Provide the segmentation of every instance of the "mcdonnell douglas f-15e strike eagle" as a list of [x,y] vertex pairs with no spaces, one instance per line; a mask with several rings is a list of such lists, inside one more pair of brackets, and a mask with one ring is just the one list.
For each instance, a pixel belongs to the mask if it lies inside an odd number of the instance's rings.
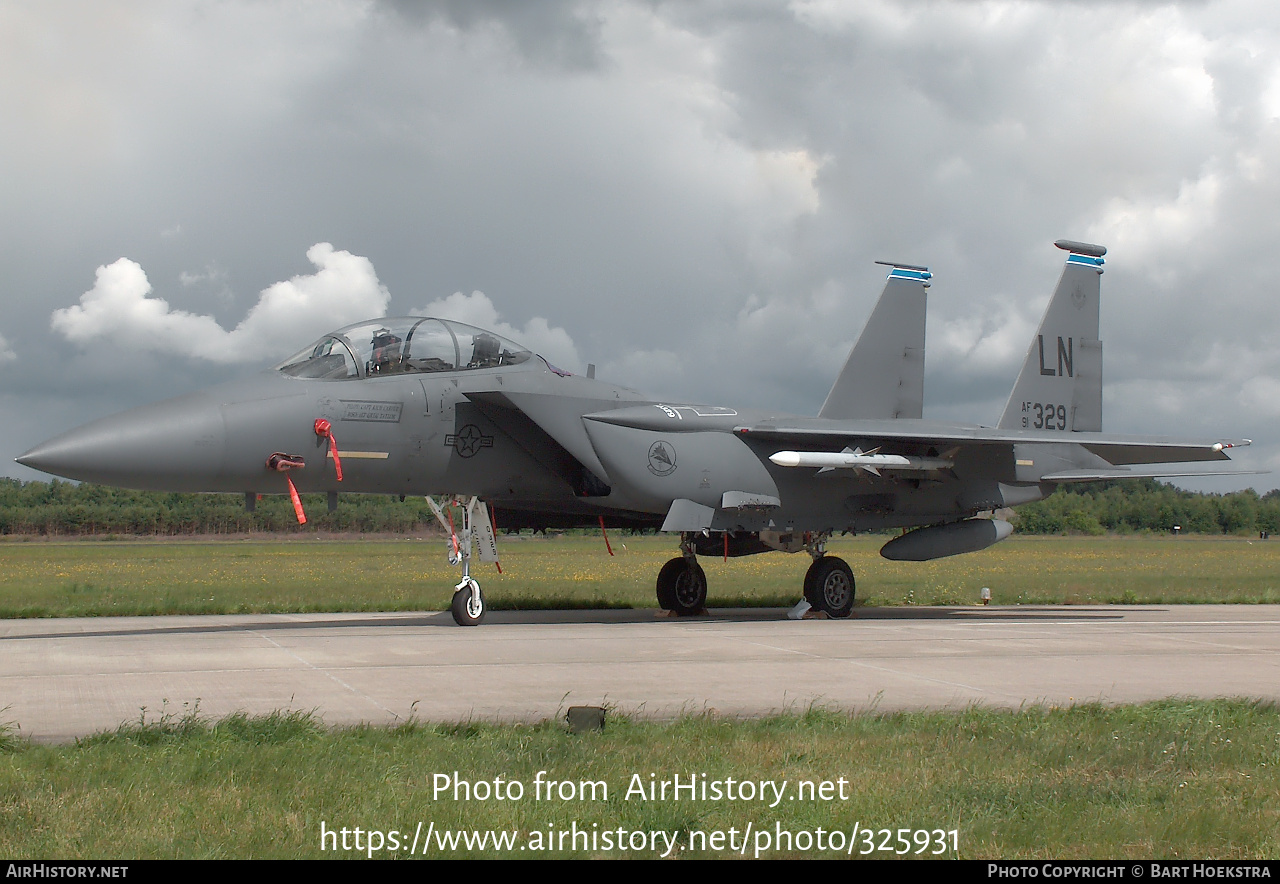
[[[833,533],[908,528],[880,550],[888,559],[920,561],[983,549],[1011,534],[1011,524],[979,515],[1043,498],[1058,484],[1116,478],[1195,475],[1180,463],[1229,460],[1225,450],[1248,442],[1102,435],[1102,347],[1099,337],[1099,283],[1105,247],[1059,240],[1067,261],[996,428],[922,420],[927,267],[891,262],[885,289],[816,418],[653,400],[631,389],[561,371],[530,351],[496,334],[446,319],[398,317],[359,323],[328,334],[264,374],[101,419],[40,444],[17,459],[22,464],[67,478],[144,489],[245,493],[248,507],[263,493],[290,493],[302,521],[297,492],[327,492],[331,509],[340,491],[425,495],[450,538],[450,561],[464,569],[451,609],[459,625],[476,625],[486,613],[483,595],[468,566],[476,544],[481,561],[497,561],[494,522],[504,527],[654,527],[679,535],[679,553],[658,572],[656,589],[660,607],[684,615],[704,610],[708,583],[697,556],[806,551],[813,560],[802,581],[805,601],[834,618],[848,617],[854,605],[855,581],[849,564],[824,549]],[[450,498],[460,507],[459,525],[452,523]]]

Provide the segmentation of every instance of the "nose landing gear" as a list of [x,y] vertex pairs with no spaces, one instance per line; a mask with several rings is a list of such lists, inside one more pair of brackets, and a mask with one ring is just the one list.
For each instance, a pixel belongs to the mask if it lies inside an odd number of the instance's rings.
[[461,626],[476,626],[482,622],[487,611],[480,585],[470,574],[473,540],[479,543],[479,557],[482,562],[498,563],[496,540],[486,503],[473,496],[465,504],[457,500],[445,500],[445,506],[460,506],[462,513],[462,532],[455,529],[451,513],[447,516],[441,504],[431,497],[426,499],[439,523],[449,534],[448,556],[450,564],[463,566],[462,580],[456,585],[450,608],[454,621]]

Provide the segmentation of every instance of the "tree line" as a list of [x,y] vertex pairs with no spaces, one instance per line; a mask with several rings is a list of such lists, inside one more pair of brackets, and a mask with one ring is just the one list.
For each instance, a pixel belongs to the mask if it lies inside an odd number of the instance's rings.
[[1280,530],[1280,489],[1274,489],[1261,496],[1252,489],[1224,494],[1209,494],[1184,491],[1150,478],[1060,486],[1053,494],[1043,500],[1021,506],[1016,511],[1015,520],[1018,532],[1032,534],[1166,532],[1205,534],[1272,534]]
[[[337,511],[329,513],[324,495],[302,495],[309,523],[299,526],[287,496],[263,496],[250,513],[239,495],[138,491],[56,480],[27,482],[0,478],[0,534],[62,536],[123,534],[166,536],[301,532],[411,533],[436,525],[425,499],[366,494],[342,494]],[[1177,528],[1185,534],[1251,534],[1280,532],[1280,488],[1260,495],[1252,489],[1224,494],[1186,492],[1150,479],[1061,486],[1046,499],[1018,507],[1011,518],[1020,534],[1168,533]]]
[[424,498],[406,498],[403,502],[387,495],[343,494],[336,512],[328,513],[325,495],[302,494],[308,524],[299,526],[288,496],[268,495],[257,500],[253,513],[247,510],[242,495],[138,491],[55,480],[49,482],[0,479],[0,534],[16,534],[62,536],[117,534],[167,536],[327,531],[377,533],[410,533],[436,522]]

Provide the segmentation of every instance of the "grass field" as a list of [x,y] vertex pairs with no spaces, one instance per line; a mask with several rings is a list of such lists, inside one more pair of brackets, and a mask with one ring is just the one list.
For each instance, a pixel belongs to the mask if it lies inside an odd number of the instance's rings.
[[[431,845],[427,856],[530,856],[530,838],[576,826],[581,830],[660,830],[679,833],[675,855],[737,855],[737,850],[690,847],[690,833],[754,829],[745,855],[833,856],[845,851],[763,842],[760,832],[834,830],[874,829],[873,847],[885,842],[879,830],[906,828],[914,855],[919,830],[955,830],[956,852],[947,834],[946,857],[1275,858],[1280,850],[1280,710],[1248,702],[1165,702],[1140,706],[846,716],[826,712],[750,721],[691,718],[669,723],[611,720],[604,732],[575,736],[554,722],[531,726],[460,725],[326,731],[304,714],[229,719],[213,727],[189,717],[93,737],[74,745],[47,747],[9,741],[0,757],[0,856],[22,858],[363,857],[367,852],[321,850],[321,826],[383,832],[382,856],[405,856],[418,823],[437,832],[477,828],[514,831],[518,837],[509,851]],[[644,800],[625,797],[635,773],[647,784],[649,775],[786,781],[792,797],[800,781],[833,783],[828,801],[816,789],[799,800]],[[467,779],[521,781],[523,799],[479,802],[433,793],[436,773]],[[538,770],[557,781],[606,783],[594,800],[534,800]],[[532,855],[658,856],[662,848],[619,851],[581,845]],[[389,850],[391,829],[403,833],[399,851]],[[853,856],[868,848],[864,835],[853,838]],[[924,851],[938,848],[931,833]]]
[[[446,609],[459,571],[447,565],[441,539],[342,539],[45,541],[11,538],[0,542],[0,617],[125,615],[132,614],[438,610]],[[1124,537],[1015,537],[979,553],[924,563],[895,563],[878,556],[884,537],[841,538],[830,544],[830,551],[849,560],[857,577],[860,605],[974,604],[984,586],[991,587],[993,604],[1224,603],[1280,603],[1280,540],[1261,542],[1236,537]],[[655,574],[676,549],[670,537],[611,536],[616,556],[610,557],[599,537],[526,537],[500,538],[504,573],[480,564],[476,571],[493,608],[653,607]],[[727,561],[705,557],[711,606],[792,605],[809,558],[772,553]]]
[[[875,830],[870,846],[902,847],[880,830],[919,832],[954,832],[958,848],[943,857],[1274,858],[1280,849],[1280,709],[1224,699],[1136,706],[847,716],[828,711],[743,722],[698,716],[669,723],[612,719],[604,733],[573,736],[560,725],[427,725],[329,730],[302,712],[208,723],[192,715],[131,725],[66,746],[35,746],[0,727],[0,854],[11,858],[324,857],[357,853],[321,849],[321,827],[382,832],[382,854],[403,856],[419,822],[441,832],[480,829],[517,833],[511,849],[431,846],[426,856],[529,856],[534,832],[626,830],[677,832],[677,855],[737,855],[737,850],[692,844],[690,832],[756,831],[745,855],[832,856],[832,849],[760,842],[760,833],[827,831]],[[445,564],[441,539],[0,541],[0,617],[169,613],[444,609],[457,572]],[[1280,544],[1231,538],[1014,538],[978,554],[920,564],[887,562],[875,554],[885,538],[839,539],[830,550],[853,563],[864,604],[973,604],[988,585],[996,603],[1280,602]],[[654,606],[653,575],[674,550],[669,538],[615,536],[612,559],[596,537],[503,538],[504,575],[479,567],[490,602],[497,607]],[[848,798],[778,802],[626,800],[633,774],[783,781],[846,781]],[[705,560],[713,605],[791,605],[808,558],[772,554],[730,561]],[[436,773],[532,783],[543,769],[557,780],[605,782],[608,800],[469,802],[431,796]],[[655,856],[663,850],[557,847],[531,855]],[[852,841],[855,857],[869,846],[865,833]],[[394,828],[404,841],[396,852],[385,835]]]

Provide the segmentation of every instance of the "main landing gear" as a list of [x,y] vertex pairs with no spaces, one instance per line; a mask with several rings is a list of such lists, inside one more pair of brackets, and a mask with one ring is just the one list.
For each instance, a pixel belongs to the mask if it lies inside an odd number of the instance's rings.
[[682,555],[667,562],[660,571],[656,583],[656,593],[660,608],[684,616],[706,613],[707,583],[705,572],[697,561],[694,538],[687,534],[682,536],[681,545]]
[[834,556],[820,555],[814,559],[804,578],[804,597],[812,609],[823,612],[832,618],[841,619],[849,617],[853,610],[855,598],[855,580],[850,566],[843,560]]
[[[791,546],[775,547],[790,552],[808,551],[813,560],[804,578],[803,594],[810,610],[820,612],[834,619],[849,618],[855,605],[856,583],[850,567],[843,559],[825,554],[826,535],[805,535],[805,541]],[[662,609],[683,616],[706,613],[707,581],[705,573],[698,563],[696,550],[698,541],[697,534],[684,534],[681,540],[681,556],[669,560],[658,574],[656,585],[657,600]],[[733,555],[730,550],[726,540],[726,555]]]
[[825,544],[830,534],[805,534],[803,547],[813,560],[805,575],[803,585],[804,598],[811,610],[821,612],[834,619],[844,619],[850,616],[854,607],[856,586],[854,576],[849,565],[839,557],[826,555]]
[[707,584],[705,572],[695,560],[687,560],[683,557],[677,557],[667,562],[659,573],[657,580],[657,598],[661,608],[682,615],[691,615],[705,612],[707,593]]

